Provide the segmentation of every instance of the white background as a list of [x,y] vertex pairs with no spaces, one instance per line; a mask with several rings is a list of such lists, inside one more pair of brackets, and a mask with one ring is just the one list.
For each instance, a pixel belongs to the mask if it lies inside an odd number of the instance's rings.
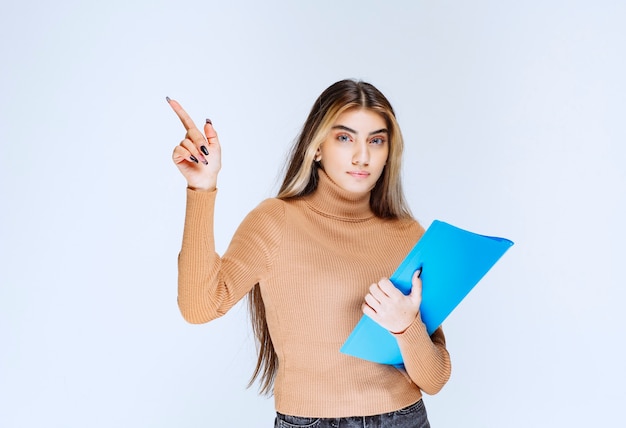
[[272,426],[273,402],[245,388],[256,357],[243,304],[221,319],[199,327],[185,324],[176,307],[176,259],[180,244],[184,212],[184,182],[169,159],[184,132],[164,97],[178,98],[198,123],[210,116],[222,138],[223,162],[216,218],[218,251],[223,252],[242,217],[263,199],[276,193],[285,155],[315,99],[330,83],[348,77],[363,79],[377,85],[394,104],[407,144],[404,173],[407,196],[416,217],[425,225],[437,218],[477,232],[510,238],[516,243],[444,324],[453,363],[452,378],[440,394],[425,399],[433,427],[621,426],[625,396],[624,301],[626,294],[619,265],[625,263],[625,143],[626,7],[622,1],[263,1],[4,1],[0,18],[0,427],[163,427]]

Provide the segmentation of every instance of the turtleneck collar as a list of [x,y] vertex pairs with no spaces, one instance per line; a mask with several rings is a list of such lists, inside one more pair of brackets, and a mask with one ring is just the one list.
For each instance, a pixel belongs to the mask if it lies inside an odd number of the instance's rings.
[[370,193],[360,194],[347,191],[341,188],[331,180],[322,168],[318,169],[319,176],[319,180],[317,188],[313,193],[304,197],[304,200],[311,209],[329,217],[334,217],[339,219],[352,221],[365,220],[375,216],[370,207]]

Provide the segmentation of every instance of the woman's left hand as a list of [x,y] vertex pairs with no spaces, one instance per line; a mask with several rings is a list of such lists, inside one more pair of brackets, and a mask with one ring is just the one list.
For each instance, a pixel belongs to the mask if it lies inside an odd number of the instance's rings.
[[362,307],[363,313],[367,315],[383,327],[393,333],[402,333],[412,324],[418,315],[422,297],[422,283],[419,277],[420,271],[416,271],[412,278],[412,288],[409,295],[404,295],[401,291],[397,289],[389,279],[384,278],[370,286],[369,292],[365,297],[365,301]]

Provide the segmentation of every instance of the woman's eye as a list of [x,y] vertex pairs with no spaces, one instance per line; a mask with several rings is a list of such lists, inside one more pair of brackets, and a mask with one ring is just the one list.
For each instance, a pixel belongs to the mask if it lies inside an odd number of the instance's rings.
[[384,138],[380,137],[376,137],[371,140],[371,143],[376,145],[380,145],[384,144],[385,141]]
[[341,142],[348,142],[350,141],[350,137],[349,136],[345,134],[342,134],[337,137],[337,139]]

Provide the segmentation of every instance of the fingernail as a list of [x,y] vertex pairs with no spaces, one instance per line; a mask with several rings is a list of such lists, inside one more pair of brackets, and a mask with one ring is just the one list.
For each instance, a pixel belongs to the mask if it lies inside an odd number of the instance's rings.
[[169,103],[171,100],[167,95],[166,97],[166,101]]
[[212,126],[212,121],[208,118],[207,117],[206,122],[207,124],[211,124]]
[[205,166],[208,165],[208,161],[204,160],[202,161]]
[[201,150],[204,155],[209,155],[209,152],[205,145],[201,146]]
[[196,163],[198,163],[198,159],[195,156],[191,155],[190,158],[190,160]]

